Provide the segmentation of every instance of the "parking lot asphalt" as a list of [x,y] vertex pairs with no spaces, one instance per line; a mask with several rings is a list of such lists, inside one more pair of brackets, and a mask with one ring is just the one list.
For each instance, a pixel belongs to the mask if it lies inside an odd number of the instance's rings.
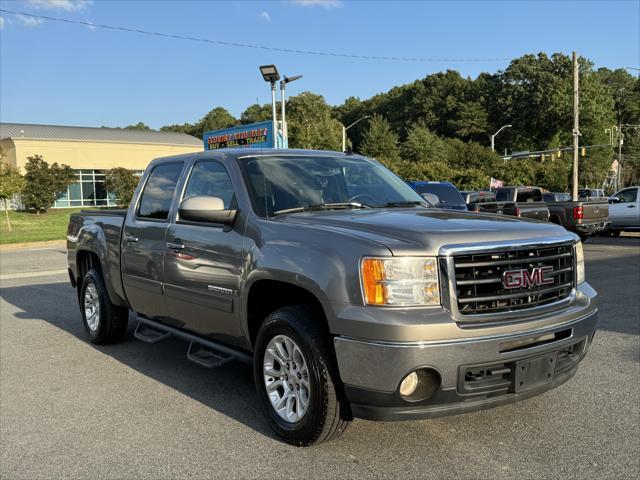
[[558,389],[520,403],[484,411],[433,420],[380,423],[356,420],[345,435],[332,443],[304,449],[289,446],[274,438],[261,414],[248,368],[234,362],[214,370],[204,369],[186,360],[186,344],[173,339],[152,346],[132,339],[133,317],[126,343],[100,348],[86,342],[74,292],[67,281],[65,247],[0,251],[0,477],[6,479],[67,478],[72,479],[187,478],[521,478],[638,478],[640,471],[640,238],[628,238],[596,239],[586,243],[587,279],[600,293],[599,331],[575,378]]

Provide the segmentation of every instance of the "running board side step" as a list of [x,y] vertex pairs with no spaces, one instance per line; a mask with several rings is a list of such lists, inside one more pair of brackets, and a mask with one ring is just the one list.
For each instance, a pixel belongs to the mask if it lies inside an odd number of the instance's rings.
[[[144,317],[138,316],[138,324],[136,332],[140,329],[149,328],[165,336],[162,339],[173,336],[190,342],[189,349],[187,355],[188,359],[202,366],[209,368],[214,368],[222,365],[233,359],[252,366],[252,356],[246,352],[216,341],[193,334],[171,326],[166,325]],[[135,334],[136,338],[146,341]]]
[[215,368],[223,365],[234,359],[230,355],[214,351],[197,343],[192,341],[189,346],[187,354],[187,358],[191,361],[206,368]]
[[139,322],[134,332],[134,337],[146,343],[153,344],[161,341],[167,338],[171,335],[170,333],[156,328],[141,322]]

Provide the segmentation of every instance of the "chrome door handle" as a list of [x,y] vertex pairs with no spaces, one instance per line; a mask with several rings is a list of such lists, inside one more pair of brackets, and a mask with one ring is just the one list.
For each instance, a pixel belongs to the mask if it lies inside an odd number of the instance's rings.
[[139,241],[139,238],[131,235],[125,235],[124,238],[125,241],[129,243],[135,243]]
[[184,244],[175,243],[167,242],[166,244],[167,248],[171,249],[172,250],[182,250],[185,248]]

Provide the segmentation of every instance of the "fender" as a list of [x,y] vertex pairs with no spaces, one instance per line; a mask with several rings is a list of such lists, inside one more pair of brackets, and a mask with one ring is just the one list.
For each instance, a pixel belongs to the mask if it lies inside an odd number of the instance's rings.
[[[77,237],[75,274],[78,278],[78,269],[77,256],[82,251],[87,251],[95,254],[99,259],[108,294],[111,302],[115,305],[126,307],[129,306],[124,294],[120,273],[120,250],[115,258],[112,258],[107,247],[107,241],[102,226],[97,223],[84,225],[78,232]],[[83,280],[79,278],[76,280],[80,283]]]

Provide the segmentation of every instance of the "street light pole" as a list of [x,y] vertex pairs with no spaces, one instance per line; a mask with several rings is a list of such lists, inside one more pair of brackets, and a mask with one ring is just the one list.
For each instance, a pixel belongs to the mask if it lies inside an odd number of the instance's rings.
[[511,128],[512,126],[513,125],[509,124],[501,127],[497,132],[490,136],[491,142],[491,150],[494,151],[495,151],[495,138],[503,129],[507,128]]
[[281,100],[282,134],[282,148],[288,148],[288,131],[286,122],[285,103],[285,98],[286,84],[302,78],[302,75],[297,75],[292,77],[288,77],[285,75],[283,80],[280,81],[281,95]]
[[272,107],[272,122],[273,148],[277,148],[277,136],[278,130],[277,126],[276,109],[276,82],[272,80],[271,85]]
[[346,127],[343,124],[342,135],[342,152],[346,152],[346,133],[348,129],[349,129],[361,121],[372,117],[369,115],[367,115],[360,118]]
[[271,87],[272,105],[272,126],[273,148],[277,148],[277,137],[278,133],[276,111],[276,83],[280,78],[280,76],[275,65],[263,65],[259,67],[264,80],[269,83]]

